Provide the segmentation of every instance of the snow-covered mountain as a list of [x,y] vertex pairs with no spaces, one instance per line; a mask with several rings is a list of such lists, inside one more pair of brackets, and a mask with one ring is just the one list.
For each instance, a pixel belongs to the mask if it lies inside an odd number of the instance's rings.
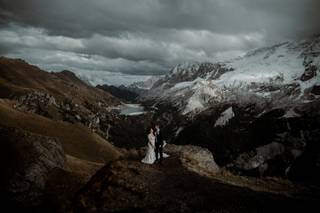
[[168,100],[177,105],[183,114],[191,114],[202,111],[216,103],[224,103],[229,102],[244,103],[253,102],[266,103],[273,105],[283,105],[287,106],[301,102],[311,101],[318,97],[316,93],[312,93],[320,84],[319,70],[320,64],[320,36],[311,39],[281,43],[273,46],[257,49],[249,52],[244,56],[229,61],[214,63],[188,63],[180,64],[173,68],[169,74],[156,81],[150,91],[145,97],[161,100]]
[[128,86],[130,88],[135,88],[144,90],[148,90],[152,88],[155,82],[156,82],[164,76],[152,76],[147,79],[148,80],[142,81],[138,81],[133,83]]

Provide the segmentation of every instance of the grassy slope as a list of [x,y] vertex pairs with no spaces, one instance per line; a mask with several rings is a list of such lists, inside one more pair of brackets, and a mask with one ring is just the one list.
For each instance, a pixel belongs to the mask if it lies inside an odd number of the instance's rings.
[[59,121],[54,121],[38,115],[29,113],[24,113],[13,109],[7,101],[0,99],[0,124],[2,125],[21,128],[28,131],[39,134],[58,138],[61,142],[66,154],[83,160],[100,163],[108,162],[117,158],[120,156],[120,152],[113,146],[102,138],[85,127],[81,125],[77,125]]

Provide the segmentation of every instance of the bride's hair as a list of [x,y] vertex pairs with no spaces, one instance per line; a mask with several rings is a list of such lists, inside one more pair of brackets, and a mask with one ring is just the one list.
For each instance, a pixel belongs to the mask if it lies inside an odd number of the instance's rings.
[[147,133],[148,134],[149,134],[151,129],[152,129],[154,133],[154,129],[151,125],[149,128],[148,126]]

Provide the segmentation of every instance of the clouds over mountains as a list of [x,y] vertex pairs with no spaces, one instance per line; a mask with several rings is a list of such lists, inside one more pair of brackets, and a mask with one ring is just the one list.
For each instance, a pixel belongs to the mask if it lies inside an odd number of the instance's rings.
[[230,58],[241,54],[247,50],[283,40],[309,36],[320,31],[320,26],[317,21],[320,20],[320,15],[317,10],[320,6],[320,2],[316,0],[285,0],[281,1],[271,0],[205,0],[201,1],[183,0],[72,0],[65,1],[59,0],[52,1],[46,0],[0,0],[0,54],[15,57],[20,57],[46,68],[53,70],[68,68],[76,70],[120,72],[130,74],[145,74],[149,75],[165,73],[171,66],[184,61],[212,61],[216,59]]

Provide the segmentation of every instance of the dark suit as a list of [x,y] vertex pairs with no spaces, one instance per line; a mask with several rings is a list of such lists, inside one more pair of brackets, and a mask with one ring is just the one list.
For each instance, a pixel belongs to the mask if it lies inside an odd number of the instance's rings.
[[160,162],[162,161],[163,157],[163,138],[161,130],[158,131],[160,132],[156,131],[155,134],[156,132],[155,137],[156,135],[155,140],[155,149],[156,161],[158,161],[159,157],[158,158],[158,154],[160,154]]

